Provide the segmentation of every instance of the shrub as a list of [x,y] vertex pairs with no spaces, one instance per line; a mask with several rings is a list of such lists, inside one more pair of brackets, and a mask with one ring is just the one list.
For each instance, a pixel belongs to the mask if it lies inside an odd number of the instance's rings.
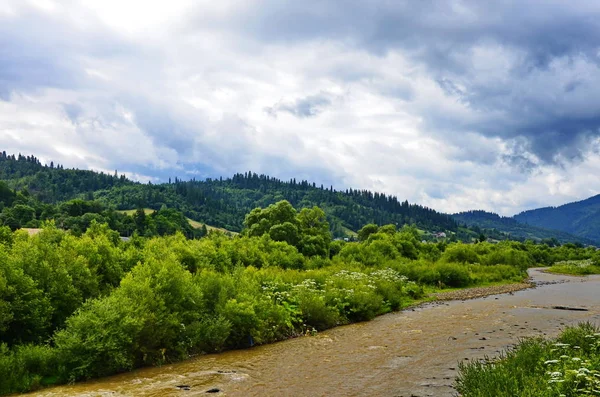
[[338,311],[338,307],[327,304],[324,292],[318,289],[314,280],[308,279],[301,284],[295,286],[291,292],[293,297],[298,303],[298,307],[301,313],[305,325],[312,327],[318,330],[323,330],[332,327],[342,322]]
[[523,280],[526,275],[526,273],[518,268],[507,265],[500,265],[488,266],[475,264],[470,266],[471,276],[474,284],[481,284],[508,281],[518,282]]
[[471,246],[464,244],[457,243],[448,246],[442,255],[441,260],[445,262],[464,263],[476,263],[480,261],[479,256]]
[[506,248],[498,247],[496,250],[485,256],[483,262],[487,265],[494,265],[501,264],[513,266],[513,267],[524,270],[535,265],[532,255],[527,252],[511,248]]
[[259,327],[259,319],[254,309],[253,305],[249,302],[242,301],[240,302],[236,299],[229,299],[219,313],[231,324],[231,328],[227,343],[229,347],[239,348],[240,347],[248,347],[254,345],[254,336],[258,335]]
[[56,350],[46,345],[20,345],[11,350],[4,344],[0,344],[0,372],[3,376],[0,382],[0,394],[31,391],[53,383],[57,380],[56,374],[60,363]]
[[454,287],[465,287],[472,284],[472,279],[469,272],[468,268],[457,264],[447,263],[440,263],[435,266],[436,271],[439,273],[439,282],[443,283],[445,286]]
[[230,335],[232,326],[231,322],[221,315],[215,316],[208,316],[185,327],[184,333],[185,347],[190,353],[197,353],[201,352],[208,353],[219,352],[223,350]]

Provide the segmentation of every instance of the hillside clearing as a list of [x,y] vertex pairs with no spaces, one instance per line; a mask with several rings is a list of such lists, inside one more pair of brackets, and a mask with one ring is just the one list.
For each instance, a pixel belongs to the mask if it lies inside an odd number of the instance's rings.
[[[205,225],[208,231],[219,231],[225,233],[229,233],[233,235],[237,235],[240,233],[236,232],[230,231],[226,229],[213,226],[196,221],[186,217],[189,223],[193,228],[198,229]],[[131,216],[135,214],[137,210],[135,208],[130,210],[124,210],[118,211],[124,214]],[[149,208],[144,208],[144,212],[146,215],[150,215],[157,211]]]

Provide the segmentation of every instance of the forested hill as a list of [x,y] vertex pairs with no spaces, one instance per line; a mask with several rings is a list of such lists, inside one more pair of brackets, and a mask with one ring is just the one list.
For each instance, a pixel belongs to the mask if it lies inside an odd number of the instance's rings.
[[160,184],[144,184],[133,182],[122,176],[79,170],[67,169],[57,164],[44,165],[34,156],[8,155],[4,151],[0,156],[0,177],[13,189],[25,189],[44,202],[55,203],[75,198],[94,199],[120,210],[139,208],[149,208],[157,210],[165,206],[179,210],[192,219],[233,231],[241,230],[245,215],[257,207],[265,207],[281,200],[287,200],[296,208],[319,206],[325,211],[335,236],[342,236],[349,230],[356,231],[367,223],[388,224],[414,224],[423,229],[433,231],[458,231],[458,224],[450,216],[422,206],[399,200],[393,196],[362,190],[351,189],[340,191],[304,181],[290,180],[286,181],[250,172],[236,174],[232,178],[182,181],[176,178],[172,182]]
[[109,189],[114,187],[135,184],[123,175],[119,176],[84,170],[66,169],[61,165],[52,162],[48,165],[44,165],[34,156],[10,155],[3,151],[0,155],[0,180],[5,181],[11,188],[19,190],[25,189],[34,194],[42,201],[48,203],[56,203],[77,197],[81,198],[92,199],[94,190]]
[[597,241],[600,241],[600,194],[584,200],[567,204],[557,207],[548,207],[523,212],[513,217],[519,222],[540,227],[556,229]]
[[532,240],[541,240],[551,245],[559,243],[572,242],[577,242],[588,245],[595,245],[600,240],[595,240],[583,237],[579,237],[563,231],[555,230],[551,230],[522,223],[511,217],[502,217],[497,214],[479,210],[463,212],[452,215],[455,220],[468,226],[476,230],[479,228],[484,229],[492,229],[510,234],[511,238],[523,240],[531,239]]

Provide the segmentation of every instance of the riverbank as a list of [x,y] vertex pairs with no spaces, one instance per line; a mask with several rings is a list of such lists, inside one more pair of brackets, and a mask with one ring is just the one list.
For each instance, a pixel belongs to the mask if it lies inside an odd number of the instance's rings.
[[502,294],[511,294],[517,291],[535,287],[534,283],[524,282],[522,283],[518,283],[504,284],[480,287],[464,288],[466,289],[455,290],[444,292],[433,293],[432,295],[435,301],[467,300]]
[[577,276],[583,276],[595,274],[600,274],[600,266],[593,263],[597,263],[591,260],[573,260],[571,261],[565,261],[559,262],[550,267],[546,268],[545,271],[549,273],[558,274]]
[[[461,366],[457,382],[457,389],[462,397],[484,397],[488,396],[509,397],[520,395],[527,395],[543,397],[587,395],[600,396],[600,326],[585,322],[566,329],[555,339],[532,339],[520,341],[518,345],[499,359],[473,362]],[[516,378],[515,373],[522,374]]]
[[[240,396],[285,395],[304,396],[321,395],[356,396],[358,391],[380,396],[453,396],[457,394],[453,387],[459,362],[473,361],[486,357],[494,357],[523,338],[539,336],[554,337],[566,326],[583,321],[600,322],[600,303],[596,295],[600,287],[600,277],[579,278],[547,274],[535,269],[529,272],[537,287],[516,291],[512,295],[492,296],[462,301],[446,301],[380,316],[370,321],[334,328],[310,337],[297,338],[254,348],[201,356],[176,364],[144,369],[83,383],[43,390],[31,395],[37,397],[80,396],[163,396],[204,395],[209,389],[219,389],[222,396]],[[552,310],[557,305],[585,307],[587,311]],[[189,390],[182,390],[176,386],[189,386]]]

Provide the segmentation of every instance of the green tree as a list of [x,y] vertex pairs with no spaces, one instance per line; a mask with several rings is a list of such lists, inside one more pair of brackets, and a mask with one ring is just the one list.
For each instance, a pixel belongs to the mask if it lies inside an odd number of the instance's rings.
[[248,235],[258,237],[268,233],[273,226],[283,224],[287,222],[293,225],[297,224],[296,218],[297,212],[288,201],[282,200],[264,209],[258,208],[253,209],[246,217],[244,223]]
[[376,224],[371,224],[364,225],[358,232],[358,240],[361,241],[366,241],[370,235],[378,232],[379,228]]
[[12,209],[12,214],[15,219],[22,225],[24,225],[33,220],[35,215],[35,209],[28,205],[20,204],[16,204]]
[[49,301],[37,287],[35,281],[24,272],[10,257],[4,245],[0,245],[0,341],[10,345],[18,343],[40,342],[49,336],[52,308]]
[[147,226],[147,222],[145,210],[142,208],[138,208],[133,216],[136,229],[140,235],[144,235],[146,231]]
[[323,210],[315,206],[314,208],[303,208],[297,216],[297,220],[299,227],[300,238],[299,247],[300,252],[307,256],[318,256],[327,257],[329,254],[329,246],[332,240],[326,216]]
[[275,241],[283,241],[293,246],[298,246],[300,239],[298,228],[296,225],[290,222],[283,222],[285,223],[273,225],[269,230],[269,236]]

